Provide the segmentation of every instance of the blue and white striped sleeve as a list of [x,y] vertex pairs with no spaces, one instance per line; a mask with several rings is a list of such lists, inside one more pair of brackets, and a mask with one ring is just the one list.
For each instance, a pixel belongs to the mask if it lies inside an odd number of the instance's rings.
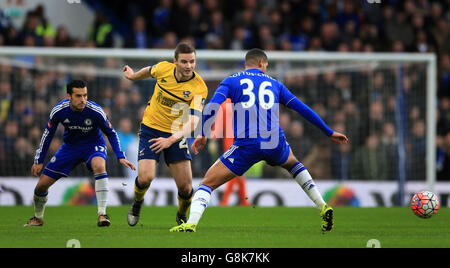
[[210,101],[206,106],[203,113],[202,122],[202,130],[201,135],[205,137],[210,137],[211,131],[212,130],[207,128],[209,127],[206,127],[206,123],[210,120],[215,120],[216,115],[220,108],[220,106],[229,96],[229,90],[228,86],[220,84],[218,88]]
[[106,114],[100,106],[95,106],[97,105],[90,104],[89,106],[98,116],[99,126],[101,130],[107,137],[113,150],[116,155],[118,159],[126,158],[125,153],[121,150],[120,141],[116,131],[114,129]]
[[36,164],[42,164],[44,161],[50,145],[58,126],[60,121],[59,116],[59,112],[69,106],[69,102],[65,102],[58,105],[53,108],[51,112],[45,129],[43,133],[39,147],[36,151],[34,162]]
[[329,128],[326,124],[315,111],[302,102],[294,95],[283,85],[281,85],[280,94],[280,103],[284,104],[287,107],[296,111],[306,119],[317,127],[322,130],[325,135],[330,136],[334,133],[332,129]]

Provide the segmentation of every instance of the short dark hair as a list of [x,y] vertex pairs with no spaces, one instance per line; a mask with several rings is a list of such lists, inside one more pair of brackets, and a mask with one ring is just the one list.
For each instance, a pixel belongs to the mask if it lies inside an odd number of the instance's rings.
[[178,59],[179,54],[185,54],[196,53],[195,48],[191,45],[190,44],[185,42],[182,42],[178,44],[175,50],[174,56],[177,61]]
[[257,48],[253,48],[246,53],[245,60],[245,64],[248,65],[257,65],[260,60],[263,60],[264,62],[268,62],[268,58],[266,54],[263,50]]
[[73,91],[73,88],[84,88],[86,87],[86,83],[84,81],[80,80],[71,80],[66,86],[66,88],[67,94],[72,95]]

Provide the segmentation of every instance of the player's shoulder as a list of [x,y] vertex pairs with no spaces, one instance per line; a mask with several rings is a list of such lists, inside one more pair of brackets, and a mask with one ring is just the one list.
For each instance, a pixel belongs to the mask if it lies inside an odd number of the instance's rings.
[[194,75],[193,81],[197,83],[199,85],[200,89],[207,89],[207,86],[202,77],[196,72],[194,72],[195,77]]
[[240,78],[242,78],[242,72],[238,72],[234,73],[230,75],[224,79],[223,79],[221,83],[233,83],[231,82],[236,81]]
[[171,75],[175,66],[175,64],[167,61],[162,61],[150,67],[152,68],[150,70],[152,78],[157,78]]
[[64,99],[55,105],[52,109],[50,113],[50,118],[52,118],[57,114],[61,112],[70,107],[70,100],[68,99]]
[[267,81],[271,83],[272,87],[279,88],[280,88],[284,85],[282,83],[275,78],[268,74],[258,69],[252,69],[248,71],[244,71],[244,75],[248,78],[253,80],[262,82],[263,81]]
[[60,106],[58,105],[67,104],[65,103],[69,104],[70,102],[70,100],[66,98],[67,99],[64,99],[57,103],[55,106]]
[[92,101],[88,100],[86,106],[86,107],[90,112],[99,116],[100,116],[106,120],[107,118],[106,114],[103,109],[100,105]]
[[175,66],[175,64],[167,61],[162,61],[158,63],[153,66],[154,67],[156,68],[161,72],[167,71],[173,69]]
[[87,102],[87,106],[92,107],[99,108],[103,110],[103,108],[98,104],[93,101],[89,100]]
[[58,109],[62,107],[68,106],[70,105],[70,101],[69,99],[65,99],[61,101],[56,104],[53,108],[53,110],[56,109]]
[[233,79],[241,77],[244,73],[244,71],[238,71],[240,72],[236,72],[232,74],[225,78],[225,80],[228,79]]

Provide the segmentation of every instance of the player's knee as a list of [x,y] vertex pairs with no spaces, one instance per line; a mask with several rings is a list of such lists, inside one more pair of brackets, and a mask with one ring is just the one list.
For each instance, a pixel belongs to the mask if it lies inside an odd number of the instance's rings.
[[95,174],[102,173],[106,172],[106,168],[105,164],[94,164],[93,166],[92,164],[92,169],[94,173]]
[[147,174],[143,173],[145,174],[139,174],[138,177],[138,181],[143,185],[148,185],[153,181],[154,177],[152,174]]
[[102,173],[106,172],[106,164],[103,158],[101,158],[95,157],[91,162],[91,167],[94,173],[95,174]]
[[178,188],[178,193],[180,196],[187,197],[191,195],[192,191],[192,186],[190,185],[185,185]]
[[297,158],[294,156],[290,156],[292,157],[289,157],[287,161],[282,165],[282,167],[289,171],[297,162],[299,162]]
[[56,182],[56,180],[52,178],[45,175],[42,175],[37,184],[36,183],[35,191],[37,191],[41,193],[47,192],[50,187]]

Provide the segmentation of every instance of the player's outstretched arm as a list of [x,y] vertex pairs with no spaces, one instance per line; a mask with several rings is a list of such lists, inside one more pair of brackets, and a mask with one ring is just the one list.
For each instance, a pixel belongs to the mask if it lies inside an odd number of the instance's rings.
[[321,130],[326,136],[331,137],[333,133],[333,130],[329,128],[316,112],[314,111],[308,106],[302,102],[293,94],[281,83],[280,94],[280,103],[284,104],[287,107],[295,111],[310,122]]
[[120,163],[126,167],[130,168],[134,170],[136,169],[134,165],[126,159],[125,153],[121,151],[119,138],[117,134],[102,108],[99,106],[97,106],[96,110],[98,118],[99,126],[100,130],[106,135],[110,144]]
[[135,73],[131,67],[127,65],[125,65],[123,69],[124,77],[132,81],[137,81],[151,77],[150,70],[152,68],[148,67],[145,67]]
[[310,122],[323,131],[325,135],[329,136],[332,141],[339,144],[343,144],[348,143],[348,139],[343,133],[335,132],[327,126],[325,122],[320,118],[320,116],[309,107],[292,94],[287,88],[283,86],[281,94],[281,102],[289,108],[294,110]]
[[228,97],[229,88],[226,84],[222,82],[219,86],[211,100],[206,106],[202,118],[202,132],[201,136],[197,137],[194,141],[191,147],[194,154],[197,155],[199,151],[203,149],[207,142],[207,138],[211,133],[211,129],[209,129],[204,124],[211,120],[214,121],[217,114],[222,104]]

